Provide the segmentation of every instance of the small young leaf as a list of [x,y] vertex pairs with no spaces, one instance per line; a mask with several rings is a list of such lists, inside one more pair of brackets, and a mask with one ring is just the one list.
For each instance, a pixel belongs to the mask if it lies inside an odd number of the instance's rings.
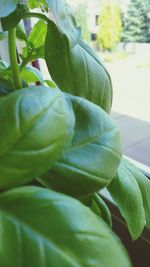
[[19,40],[27,42],[27,36],[25,32],[21,26],[19,25],[17,25],[16,30],[16,36]]
[[28,83],[34,83],[38,81],[42,84],[40,85],[44,85],[44,81],[41,73],[37,68],[31,66],[27,66],[22,70],[21,75],[22,79],[23,79]]
[[115,122],[100,108],[94,104],[82,98],[69,95],[67,96],[69,102],[71,99],[76,120],[74,137],[70,146],[56,164],[45,174],[40,178],[41,182],[57,191],[57,190],[76,197],[82,197],[97,192],[102,188],[109,184],[111,180],[115,175],[119,164],[121,160],[121,149],[120,134]]
[[136,167],[128,160],[127,159],[123,159],[122,164],[127,170],[127,171],[131,173],[131,174],[136,180],[138,184],[142,195],[144,208],[145,209],[146,221],[146,225],[149,229],[150,227],[150,180]]
[[107,112],[110,112],[112,103],[112,86],[110,76],[101,62],[98,57],[93,50],[89,48],[84,42],[80,40],[78,44],[74,47],[70,49],[68,38],[64,35],[62,35],[57,27],[53,22],[49,22],[48,27],[45,45],[45,57],[48,69],[52,78],[60,88],[64,91],[74,95],[83,97],[88,100],[96,104],[102,108]]
[[26,47],[23,48],[23,56],[25,61],[29,61],[33,60],[37,58],[44,58],[44,47],[46,35],[47,30],[47,26],[46,23],[41,20],[39,20],[34,26],[31,31],[27,41]]
[[108,187],[108,190],[112,197],[116,203],[119,209],[127,224],[128,228],[133,240],[137,239],[140,235],[142,232],[146,222],[145,217],[145,213],[143,205],[143,201],[140,189],[136,180],[134,176],[128,169],[124,164],[124,161],[122,161],[118,169],[118,171],[116,176],[112,181]]
[[0,249],[0,261],[2,267],[8,267],[12,266],[19,267],[25,266],[38,267],[74,267],[78,266],[95,267],[131,267],[131,263],[121,242],[112,232],[102,220],[97,218],[89,209],[76,200],[55,192],[41,188],[28,186],[22,188],[14,189],[0,195],[0,222],[1,228],[0,243],[3,244]]
[[40,7],[41,5],[45,7],[47,7],[46,1],[44,0],[29,0],[27,1],[28,3],[29,8],[33,9],[36,8]]
[[8,0],[1,0],[0,3],[0,17],[5,17],[7,16],[15,10],[18,3],[18,0],[10,0],[12,1]]
[[53,88],[57,88],[57,85],[53,82],[55,81],[48,80],[44,80],[44,81],[49,87]]
[[92,196],[92,200],[91,204],[90,209],[99,216],[102,217],[103,220],[111,227],[112,227],[112,223],[111,214],[107,206],[103,200],[98,193],[96,193]]
[[72,137],[74,124],[74,116],[68,103],[59,89],[52,89],[48,87],[36,86],[29,88],[16,91],[2,98],[0,102],[0,182],[0,189],[4,189],[20,185],[32,180],[37,175],[43,174],[46,171],[53,165],[66,145]]

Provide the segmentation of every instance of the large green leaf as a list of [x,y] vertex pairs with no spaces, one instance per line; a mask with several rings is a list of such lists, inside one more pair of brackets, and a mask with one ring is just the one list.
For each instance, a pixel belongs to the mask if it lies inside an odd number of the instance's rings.
[[17,25],[23,17],[26,12],[27,14],[28,10],[27,6],[20,1],[17,6],[15,10],[12,13],[5,17],[1,19],[2,26],[4,31],[7,31],[14,27],[18,26]]
[[44,184],[54,189],[77,197],[81,197],[95,192],[109,184],[111,180],[115,175],[119,164],[121,160],[121,153],[120,134],[118,128],[113,120],[100,108],[94,104],[82,98],[69,95],[67,95],[68,100],[71,100],[76,118],[75,131],[71,146],[66,151],[60,159],[41,179]]
[[53,79],[60,88],[65,91],[74,95],[83,97],[89,100],[103,108],[106,112],[110,112],[111,107],[112,103],[112,86],[109,74],[108,73],[99,58],[93,50],[89,48],[87,44],[80,40],[78,44],[74,47],[70,48],[68,40],[66,35],[61,34],[58,28],[53,22],[49,22],[48,27],[45,46],[45,55],[47,66],[51,75]]
[[12,1],[8,0],[0,0],[0,17],[4,17],[8,15],[14,11],[15,10],[18,3],[18,0],[10,0]]
[[146,222],[145,217],[145,213],[143,205],[143,201],[140,189],[136,180],[134,176],[130,170],[126,167],[126,163],[125,165],[123,160],[120,165],[118,170],[117,175],[112,181],[108,187],[108,190],[116,203],[119,209],[127,224],[128,228],[133,240],[137,239],[140,235],[142,232]]
[[1,229],[0,242],[3,246],[0,246],[0,261],[2,267],[25,267],[29,266],[44,267],[92,267],[131,267],[129,259],[119,239],[118,240],[102,220],[98,219],[89,209],[76,200],[49,190],[43,189],[36,187],[23,187],[25,188],[14,189],[0,195],[0,225]]
[[145,209],[146,221],[146,225],[149,229],[150,227],[150,180],[136,167],[128,160],[127,159],[123,159],[122,161],[122,165],[127,171],[131,175],[135,178],[138,184],[142,195],[144,208]]
[[75,18],[72,10],[65,0],[46,0],[47,3],[50,10],[53,15],[53,20],[59,29],[59,32],[60,30],[61,34],[65,34],[67,36],[71,47],[75,46],[75,45],[78,41],[80,37],[81,33],[80,27],[77,26]]
[[60,155],[65,143],[71,139],[72,133],[72,129],[74,125],[74,118],[72,110],[59,89],[53,89],[46,87],[38,86],[40,87],[33,87],[16,91],[2,98],[0,102],[0,182],[0,188],[3,189],[19,185],[31,180],[37,175],[44,173],[56,160]]

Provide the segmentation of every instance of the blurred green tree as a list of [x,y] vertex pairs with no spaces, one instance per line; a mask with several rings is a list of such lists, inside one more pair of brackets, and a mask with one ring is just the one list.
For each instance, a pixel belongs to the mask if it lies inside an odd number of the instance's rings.
[[98,23],[99,27],[97,38],[99,46],[102,50],[113,50],[116,46],[117,44],[120,40],[121,39],[122,27],[121,10],[119,5],[117,1],[109,1],[107,0],[102,2],[99,19]]
[[150,0],[131,0],[131,1],[128,7],[127,14],[124,20],[124,27],[123,36],[123,40],[129,42],[150,42]]

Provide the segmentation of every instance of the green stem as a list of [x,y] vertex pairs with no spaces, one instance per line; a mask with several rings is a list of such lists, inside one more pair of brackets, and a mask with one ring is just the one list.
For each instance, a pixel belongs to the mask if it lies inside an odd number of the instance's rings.
[[16,43],[16,28],[13,28],[9,30],[8,35],[9,52],[10,62],[11,69],[12,71],[14,83],[15,89],[21,89],[22,87],[21,79],[20,74],[19,68],[17,60]]
[[49,20],[44,14],[42,14],[34,12],[32,12],[24,14],[24,18],[34,17],[37,18],[44,20],[46,22],[50,21]]

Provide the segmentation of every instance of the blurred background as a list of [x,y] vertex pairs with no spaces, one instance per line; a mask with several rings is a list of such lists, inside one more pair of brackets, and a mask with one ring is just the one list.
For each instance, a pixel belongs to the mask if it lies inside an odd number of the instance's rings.
[[66,0],[74,9],[78,24],[81,25],[82,31],[82,38],[94,48],[104,62],[108,69],[112,79],[114,91],[112,113],[113,118],[117,120],[122,133],[124,154],[129,157],[148,173],[150,174],[150,90],[150,0]]

